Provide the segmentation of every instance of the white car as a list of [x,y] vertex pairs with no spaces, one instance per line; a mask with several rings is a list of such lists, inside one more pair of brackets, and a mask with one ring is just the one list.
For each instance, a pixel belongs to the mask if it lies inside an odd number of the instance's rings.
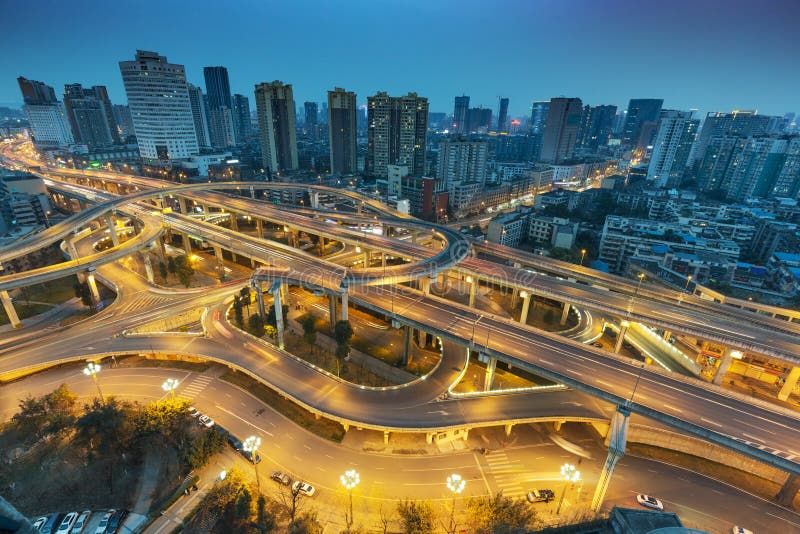
[[72,528],[69,534],[81,534],[85,528],[90,517],[92,512],[88,510],[85,510],[79,515]]
[[642,494],[638,494],[636,497],[637,502],[641,505],[656,510],[663,511],[664,509],[663,503],[658,499],[651,496]]
[[40,528],[45,524],[48,518],[47,516],[42,516],[33,521],[32,525],[35,532],[39,532]]
[[200,415],[198,419],[199,423],[207,428],[212,428],[215,424],[215,422],[209,417],[205,415]]
[[312,497],[315,493],[315,488],[309,484],[301,481],[296,481],[292,486],[293,491],[297,493],[302,494],[308,497]]
[[114,510],[110,510],[103,515],[101,520],[95,530],[94,534],[104,534],[110,518],[114,512]]
[[742,527],[736,526],[734,526],[732,530],[732,534],[755,534],[750,530]]
[[76,521],[78,517],[78,512],[68,512],[57,529],[55,534],[69,534],[72,527]]

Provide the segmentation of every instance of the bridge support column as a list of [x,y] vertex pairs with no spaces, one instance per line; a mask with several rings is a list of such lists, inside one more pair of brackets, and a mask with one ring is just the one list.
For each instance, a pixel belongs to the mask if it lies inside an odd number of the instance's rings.
[[800,476],[792,474],[790,474],[775,498],[776,502],[781,505],[790,508],[798,491],[800,491]]
[[387,445],[388,445],[389,441],[390,433],[387,429],[383,433],[384,440],[384,444]]
[[273,284],[273,287],[271,288],[274,300],[274,305],[276,321],[276,324],[278,347],[283,350],[285,346],[284,339],[284,328],[283,307],[281,297],[281,284]]
[[419,277],[420,291],[421,291],[426,294],[430,294],[430,287],[431,279],[425,276],[424,276],[420,278]]
[[492,387],[496,369],[497,358],[489,355],[489,361],[486,367],[484,383],[484,391],[489,391]]
[[511,433],[514,425],[510,423],[505,425],[504,424],[504,428],[506,437],[510,436]]
[[342,288],[341,297],[341,321],[349,321],[348,308],[348,293],[347,288]]
[[252,281],[251,286],[256,295],[257,304],[259,314],[262,319],[266,319],[266,314],[263,296],[261,285],[261,283],[257,281]]
[[610,432],[609,451],[602,471],[599,477],[597,486],[591,504],[591,510],[596,511],[600,510],[613,474],[616,465],[619,460],[625,453],[626,447],[628,424],[628,420],[630,413],[630,409],[625,406],[618,406],[617,410],[612,418]]
[[178,197],[179,208],[182,215],[187,215],[188,213],[187,201],[185,197]]
[[381,266],[384,270],[386,267],[386,254],[383,252],[381,252]]
[[210,207],[206,205],[201,205],[202,212],[203,214],[203,218],[204,220],[207,219],[210,214]]
[[191,255],[192,251],[190,239],[188,234],[186,233],[181,233],[181,237],[184,250],[187,257]]
[[789,397],[794,391],[800,377],[800,367],[793,367],[790,372],[786,379],[784,384],[781,389],[778,395],[778,400],[786,401]]
[[119,246],[119,238],[117,234],[112,214],[110,212],[105,214],[105,218],[106,224],[109,231],[110,237],[112,242],[114,246]]
[[512,290],[511,303],[511,310],[515,309],[518,302],[519,296],[519,289],[517,288],[513,288]]
[[713,384],[717,385],[721,384],[723,379],[729,368],[735,355],[741,356],[741,353],[730,348],[726,347],[722,355],[721,361],[712,381]]
[[219,273],[220,280],[224,281],[225,277],[225,273],[224,266],[222,250],[218,245],[213,247],[217,262],[217,266],[216,268]]
[[238,220],[236,214],[236,213],[231,211],[230,214],[230,224],[231,230],[239,232],[238,224]]
[[0,301],[2,304],[10,323],[14,329],[21,328],[22,325],[13,305],[13,303],[7,291],[3,290],[4,291],[0,291]]
[[412,338],[412,328],[408,325],[404,325],[404,351],[402,361],[402,365],[407,366],[411,358]]
[[159,246],[159,250],[160,256],[162,261],[167,261],[167,256],[165,240],[165,236],[163,235],[159,237],[157,241]]
[[565,421],[561,420],[557,420],[552,424],[554,424],[554,428],[555,432],[560,432],[562,426]]
[[420,232],[416,230],[412,230],[411,233],[411,240],[412,244],[417,244],[418,237],[419,233]]
[[471,307],[474,307],[478,284],[478,279],[471,276],[467,276],[466,281],[469,286],[469,301],[468,305]]
[[370,265],[370,251],[367,249],[365,249],[364,254],[364,268],[368,268]]
[[426,443],[428,444],[432,444],[433,442],[434,433],[431,432],[427,432],[426,435]]
[[153,270],[151,261],[150,256],[148,252],[143,250],[141,253],[144,263],[146,275],[149,283],[153,284],[155,283]]
[[86,281],[90,289],[93,304],[99,308],[101,302],[96,282],[94,272],[94,268],[86,272]]
[[524,325],[528,323],[527,322],[531,298],[531,294],[524,290],[521,294],[523,301],[519,322]]
[[667,330],[665,330],[662,336],[662,339],[665,341],[669,341],[670,337],[672,337],[672,332]]
[[329,305],[329,315],[330,329],[332,333],[334,331],[338,313],[337,312],[337,299],[334,293],[328,293]]
[[347,433],[349,430],[349,423],[341,423],[343,427],[345,433]]
[[259,239],[263,239],[264,234],[263,227],[263,220],[259,219],[256,219],[256,232],[257,236]]
[[615,353],[619,353],[624,340],[625,335],[627,331],[629,325],[628,321],[622,321],[619,332],[617,338],[614,351]]
[[562,313],[560,320],[560,325],[565,325],[570,311],[570,307],[571,307],[570,303],[565,301],[563,304]]

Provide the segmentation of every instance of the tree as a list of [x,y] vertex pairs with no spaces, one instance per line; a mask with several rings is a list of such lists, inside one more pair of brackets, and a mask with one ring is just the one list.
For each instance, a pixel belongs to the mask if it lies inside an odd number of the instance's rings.
[[19,402],[19,412],[12,417],[12,421],[20,432],[31,434],[37,439],[49,434],[55,434],[73,427],[75,423],[76,405],[77,397],[66,384],[61,384],[56,390],[41,397],[35,398],[30,395]]
[[175,275],[176,275],[177,271],[177,265],[174,258],[170,256],[171,257],[168,257],[167,269],[170,274]]
[[80,282],[73,285],[75,297],[80,298],[83,305],[89,307],[94,307],[94,303],[92,297],[91,290],[87,282]]
[[267,509],[267,501],[263,495],[259,494],[257,502],[257,508],[256,527],[261,534],[267,534],[277,529],[278,525],[276,516],[272,511]]
[[166,282],[168,274],[168,269],[166,264],[162,261],[160,261],[158,265],[158,269],[160,275]]
[[259,314],[254,314],[249,317],[248,322],[248,332],[253,335],[257,337],[262,337],[265,333],[264,324],[263,320]]
[[240,291],[239,294],[243,303],[247,306],[248,311],[249,313],[249,305],[251,301],[251,292],[249,286],[243,286]]
[[310,314],[306,314],[301,321],[301,325],[303,329],[303,338],[304,342],[313,347],[316,343],[316,336],[317,332],[316,323],[316,318]]
[[114,397],[107,397],[104,401],[96,398],[89,404],[85,405],[84,412],[76,421],[77,436],[79,440],[89,445],[90,449],[97,449],[103,457],[108,457],[110,452],[126,449],[129,445],[132,432],[130,417],[131,405],[118,400]]
[[334,331],[334,338],[337,344],[336,353],[337,358],[343,359],[349,355],[350,349],[350,342],[354,332],[349,321],[345,320],[340,320],[335,324]]
[[503,496],[502,491],[493,496],[472,497],[467,500],[466,507],[467,520],[477,534],[523,534],[536,527],[538,523],[538,519],[535,510],[525,501],[521,499],[513,499]]
[[404,499],[399,502],[397,506],[397,510],[402,525],[404,529],[405,534],[426,534],[434,530],[435,514],[432,504],[428,501],[419,501]]
[[548,256],[554,259],[564,261],[575,263],[579,263],[580,259],[580,253],[574,250],[570,249],[556,247],[549,251]]
[[[275,327],[277,327],[276,313],[275,306],[271,305],[267,311],[266,324]],[[288,317],[288,308],[282,305],[283,319],[285,325]]]
[[288,529],[289,534],[322,534],[322,528],[317,518],[316,512],[305,512],[298,518],[290,522]]
[[185,255],[178,255],[174,261],[177,275],[182,284],[187,288],[190,286],[191,281],[191,277],[195,272],[188,257]]
[[279,495],[279,502],[283,513],[289,520],[290,525],[296,521],[300,516],[300,512],[304,501],[299,491],[291,487],[282,486]]
[[196,469],[207,464],[212,456],[225,448],[225,438],[222,433],[216,427],[212,427],[211,431],[201,433],[195,437],[191,441],[184,451],[182,461],[192,469]]
[[234,294],[233,302],[234,318],[236,323],[239,328],[243,328],[244,323],[243,314],[243,308],[241,300],[238,294]]
[[266,327],[265,325],[265,332],[268,337],[272,339],[275,339],[277,335],[277,328],[271,325],[267,325]]

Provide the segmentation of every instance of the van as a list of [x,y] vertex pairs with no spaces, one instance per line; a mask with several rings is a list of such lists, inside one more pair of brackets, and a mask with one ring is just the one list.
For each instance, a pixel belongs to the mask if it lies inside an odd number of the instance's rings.
[[61,513],[56,513],[51,516],[44,525],[40,529],[40,534],[55,534],[58,527],[63,519],[65,514]]

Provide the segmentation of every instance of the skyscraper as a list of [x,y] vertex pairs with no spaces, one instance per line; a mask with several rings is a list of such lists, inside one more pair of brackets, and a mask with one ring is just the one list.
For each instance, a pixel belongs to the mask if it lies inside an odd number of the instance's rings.
[[769,196],[774,189],[789,148],[790,137],[754,136],[749,138],[742,148],[735,156],[729,167],[729,174],[725,188],[726,198],[730,201],[741,202],[751,198]]
[[466,133],[468,126],[468,118],[470,97],[465,95],[461,96],[456,96],[455,100],[453,118],[453,131],[456,133]]
[[311,129],[318,124],[318,104],[315,102],[304,102],[305,119],[304,124],[307,129]]
[[120,139],[113,113],[113,109],[105,86],[94,86],[90,88],[83,88],[81,84],[65,84],[64,105],[71,126],[75,142],[85,144],[91,147],[105,146],[110,144],[119,143]]
[[51,147],[64,146],[74,143],[74,138],[63,103],[57,100],[54,89],[42,82],[19,77],[18,82],[23,97],[25,113],[30,125],[34,143],[37,147]]
[[332,173],[343,174],[352,174],[357,171],[356,118],[356,94],[338,87],[333,91],[328,91],[328,108],[329,118],[328,122],[330,155],[330,168]]
[[648,170],[647,180],[657,187],[675,188],[679,187],[686,170],[687,161],[693,144],[696,138],[699,120],[693,118],[693,111],[662,110],[659,119]]
[[560,163],[573,157],[576,144],[578,137],[583,109],[580,98],[562,98],[551,98],[547,118],[547,122],[543,135],[540,160],[549,163]]
[[532,103],[531,124],[530,122],[531,133],[539,135],[543,133],[546,125],[550,107],[550,101],[535,101]]
[[185,72],[184,65],[169,63],[166,57],[154,52],[138,50],[134,61],[123,61],[119,64],[133,121],[140,153],[143,158],[166,160],[184,158],[198,154],[199,150]]
[[235,134],[234,117],[230,87],[227,69],[221,65],[212,67],[204,67],[204,74],[206,89],[206,97],[208,117],[209,135],[212,146],[216,148],[224,148],[235,146],[237,142]]
[[585,106],[582,119],[581,132],[581,136],[579,144],[582,149],[591,152],[595,152],[600,146],[606,146],[610,137],[616,115],[617,107],[613,105],[601,105],[596,107]]
[[204,67],[204,76],[209,109],[212,109],[221,107],[232,108],[232,103],[228,73],[227,69],[222,66],[215,66],[213,67]]
[[209,132],[208,120],[206,112],[205,98],[200,88],[191,84],[187,84],[190,103],[197,140],[199,148],[207,149],[211,147]]
[[499,105],[497,125],[497,133],[508,133],[508,111],[509,99],[502,96],[499,100]]
[[115,104],[112,107],[114,117],[120,136],[124,139],[125,137],[135,135],[130,109],[127,105]]
[[663,103],[663,99],[630,99],[623,131],[622,141],[625,145],[638,150],[643,150],[651,144],[655,129]]
[[255,95],[259,126],[262,155],[263,166],[273,172],[298,169],[297,147],[295,127],[295,109],[291,84],[284,84],[280,81],[274,81],[270,83],[262,83],[255,86]]
[[476,182],[482,185],[486,182],[486,167],[488,155],[488,143],[484,141],[474,141],[462,138],[457,140],[445,140],[440,143],[437,164],[437,178],[444,183],[448,191],[458,182]]
[[487,133],[491,128],[492,109],[480,107],[478,108],[472,108],[468,110],[467,117],[467,124],[466,133]]
[[236,139],[238,143],[243,143],[247,141],[251,135],[250,110],[249,101],[248,97],[240,94],[234,94],[232,99],[233,109],[233,114],[235,133]]
[[722,135],[711,138],[705,148],[703,159],[697,160],[696,169],[696,176],[698,188],[702,191],[716,191],[725,189],[731,163],[746,144],[747,138],[733,135]]
[[735,110],[731,113],[711,112],[707,114],[698,138],[692,158],[694,162],[701,162],[705,155],[706,149],[712,138],[729,135],[743,137],[747,137],[751,135],[758,135],[766,132],[771,117],[763,115],[758,115],[756,111],[745,111]]
[[387,166],[396,164],[407,166],[411,175],[420,176],[425,173],[426,142],[428,103],[427,98],[419,97],[415,92],[401,97],[390,97],[384,91],[368,98],[368,144],[365,165],[365,175],[377,177],[388,177]]

